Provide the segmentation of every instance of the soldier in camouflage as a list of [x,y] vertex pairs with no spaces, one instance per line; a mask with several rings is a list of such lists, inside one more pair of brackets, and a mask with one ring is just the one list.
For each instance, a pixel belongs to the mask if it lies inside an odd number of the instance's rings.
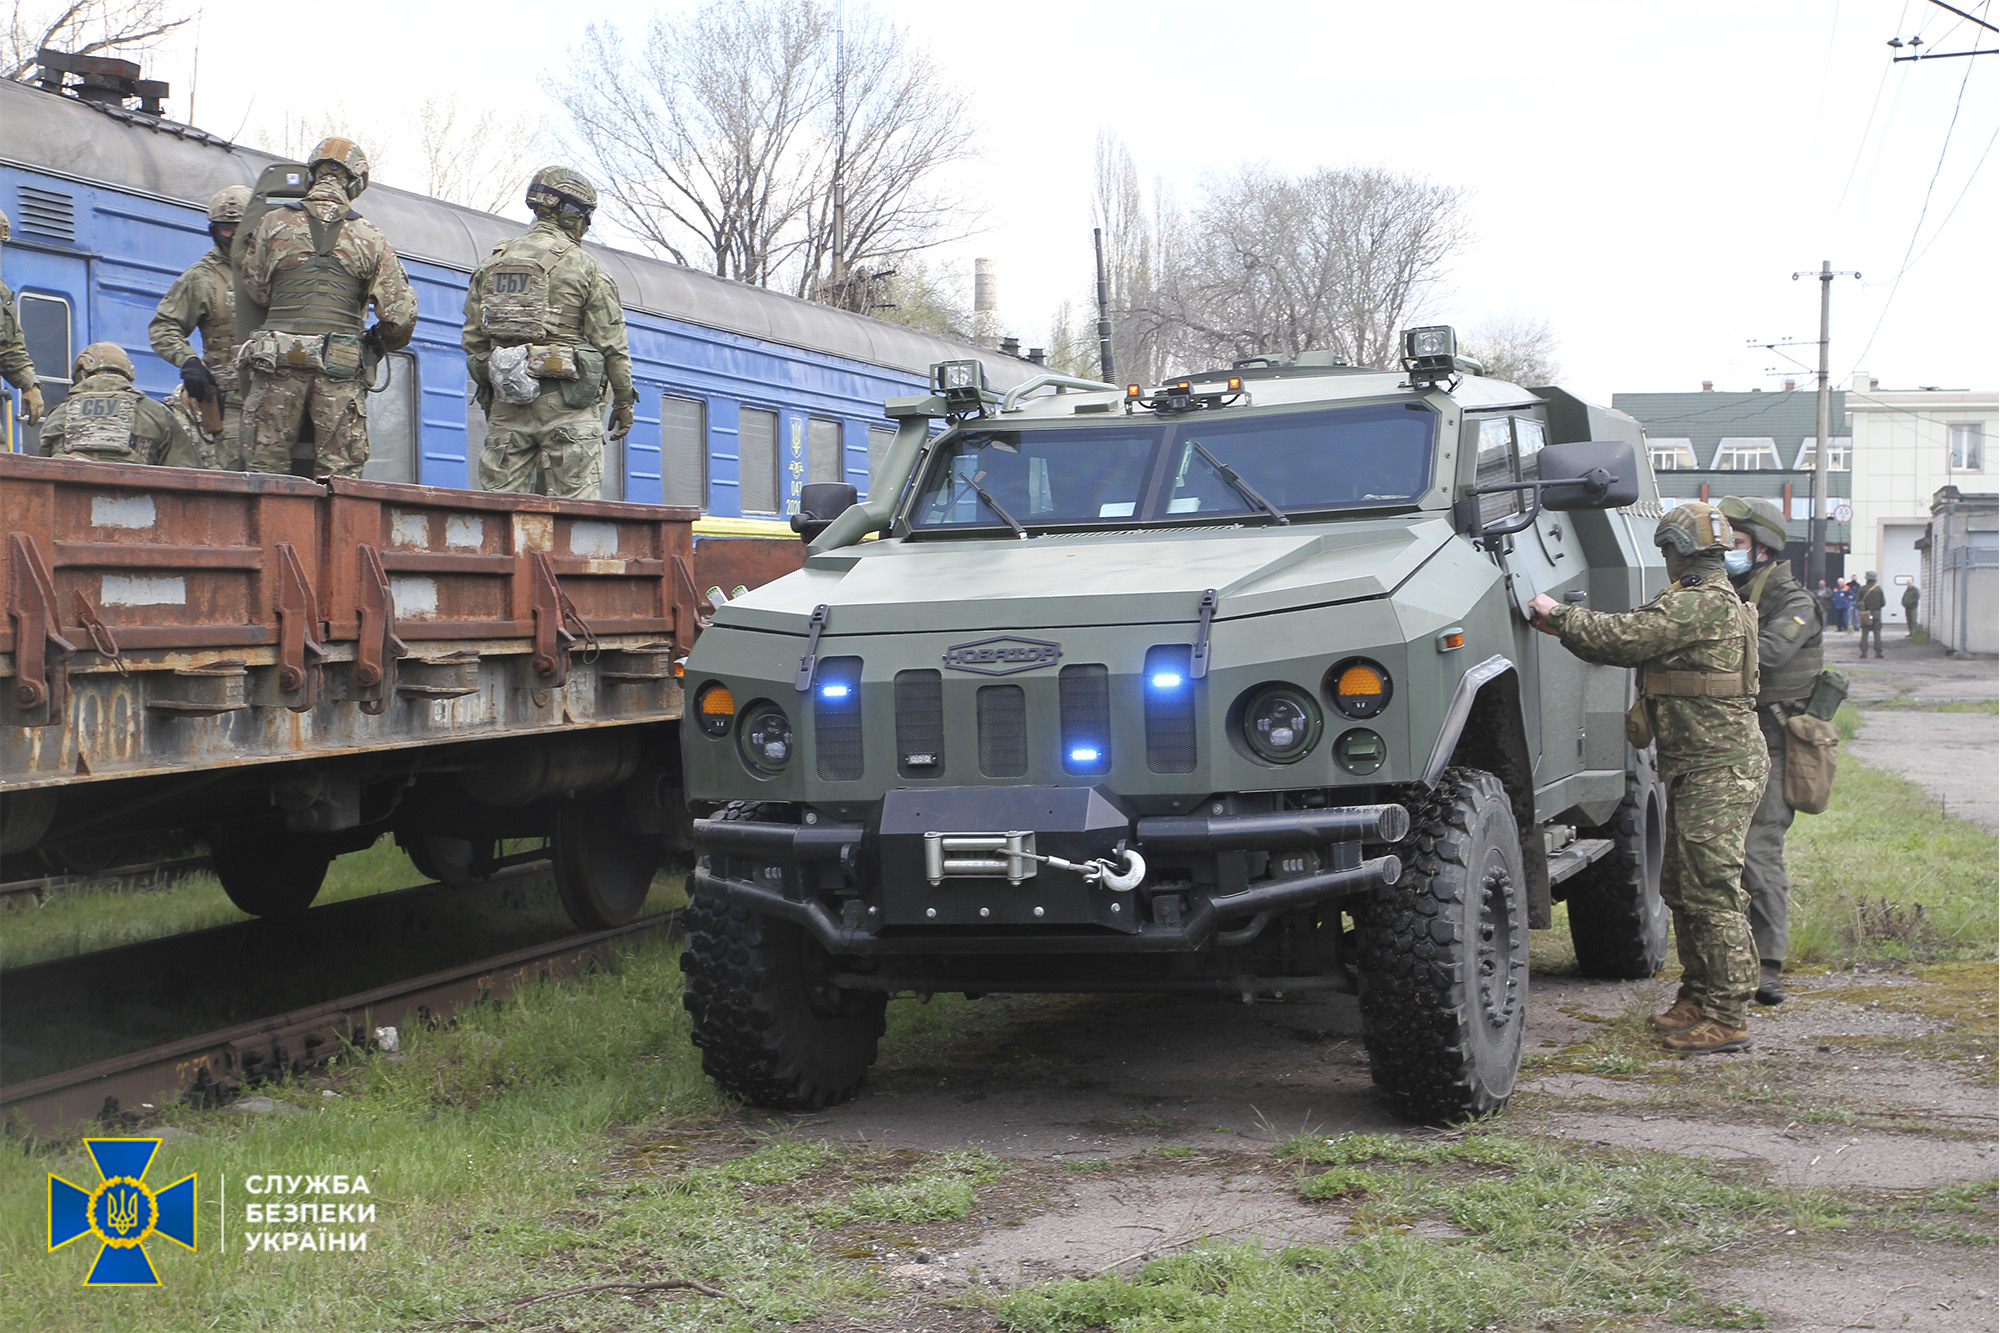
[[[148,330],[153,351],[181,371],[184,401],[189,400],[197,425],[205,413],[217,429],[199,428],[197,445],[204,467],[236,471],[245,468],[239,430],[242,395],[236,378],[235,299],[228,254],[252,193],[248,186],[227,186],[210,198],[207,211],[212,247],[176,280],[159,304]],[[198,329],[202,340],[202,353],[196,354],[189,339]]]
[[1669,794],[1661,893],[1673,915],[1683,980],[1672,1007],[1651,1021],[1667,1048],[1688,1053],[1716,1053],[1748,1049],[1747,1008],[1756,984],[1757,968],[1742,881],[1745,834],[1763,791],[1770,764],[1753,712],[1758,679],[1756,618],[1726,578],[1722,554],[1733,545],[1733,532],[1718,510],[1701,502],[1683,502],[1660,520],[1654,538],[1665,554],[1670,583],[1653,601],[1629,613],[1597,613],[1538,594],[1528,606],[1536,627],[1559,638],[1576,656],[1598,664],[1641,668],[1640,690]]
[[41,450],[47,455],[110,462],[199,467],[197,452],[177,417],[134,387],[135,370],[127,353],[114,342],[90,344],[79,353],[72,368],[73,385],[67,396],[40,425]]
[[1882,620],[1886,603],[1886,596],[1873,569],[1865,572],[1865,584],[1857,593],[1858,618],[1861,629],[1860,642],[1860,656],[1865,659],[1868,655],[1870,635],[1874,640],[1874,654],[1879,660],[1883,655],[1881,637]]
[[616,283],[580,245],[597,202],[593,185],[579,173],[555,165],[538,172],[530,182],[526,199],[537,220],[527,232],[498,246],[472,275],[466,299],[462,342],[467,355],[467,371],[489,423],[479,471],[483,489],[537,493],[567,498],[596,498],[601,492],[604,448],[603,399],[608,388],[612,403],[610,436],[621,441],[632,427],[636,397],[620,296]]
[[[360,148],[344,138],[328,138],[315,148],[307,164],[313,182],[306,195],[265,212],[242,252],[237,271],[237,298],[269,310],[260,328],[247,339],[238,354],[249,380],[242,411],[244,449],[248,471],[284,473],[291,470],[291,450],[309,416],[315,440],[314,476],[360,476],[369,454],[364,401],[379,358],[406,345],[414,332],[418,305],[401,263],[379,230],[348,207],[367,186],[368,163]],[[366,309],[372,302],[378,322],[364,332]]]
[[1749,917],[1760,962],[1756,1001],[1769,1006],[1783,1003],[1782,971],[1788,948],[1788,904],[1791,885],[1784,861],[1784,842],[1796,812],[1785,800],[1784,772],[1789,738],[1785,720],[1803,710],[1824,665],[1823,630],[1817,601],[1797,580],[1783,554],[1788,528],[1776,504],[1766,498],[1723,497],[1718,507],[1734,528],[1735,549],[1724,555],[1729,575],[1743,599],[1757,610],[1759,628],[1757,714],[1769,757],[1770,773],[1746,837],[1743,883],[1749,902]]
[[[22,391],[27,420],[31,423],[41,421],[45,408],[37,376],[27,349],[12,290],[0,281],[0,375]],[[11,235],[11,224],[4,212],[0,212],[0,242],[6,241]]]

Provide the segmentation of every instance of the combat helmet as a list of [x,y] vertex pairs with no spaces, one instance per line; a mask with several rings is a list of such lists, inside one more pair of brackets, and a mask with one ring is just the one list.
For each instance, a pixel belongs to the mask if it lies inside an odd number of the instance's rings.
[[77,354],[72,367],[72,378],[78,382],[93,374],[107,372],[119,374],[129,381],[136,378],[135,368],[127,352],[115,342],[99,341],[88,345]]
[[346,192],[350,200],[358,197],[367,187],[369,176],[369,162],[361,147],[345,137],[331,136],[320,141],[309,156],[306,163],[309,173],[315,173],[322,164],[330,163],[342,167],[348,174]]
[[527,186],[526,202],[533,210],[554,212],[566,204],[586,216],[592,214],[597,206],[597,193],[591,182],[579,172],[559,165],[550,165],[536,172]]
[[1747,533],[1752,541],[1782,554],[1788,539],[1785,520],[1776,504],[1768,498],[1728,496],[1720,500],[1719,511],[1735,530]]
[[232,185],[217,191],[208,202],[207,216],[211,224],[241,223],[251,198],[251,188],[241,185]]
[[1728,550],[1734,545],[1734,531],[1721,510],[1702,501],[1684,501],[1667,512],[1659,521],[1654,536],[1654,543],[1671,556],[1687,559],[1707,550]]

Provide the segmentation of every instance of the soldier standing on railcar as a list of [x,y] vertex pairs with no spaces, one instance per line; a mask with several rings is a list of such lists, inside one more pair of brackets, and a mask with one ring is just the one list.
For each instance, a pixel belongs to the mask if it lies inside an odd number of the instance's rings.
[[76,357],[72,370],[73,388],[40,426],[42,452],[53,457],[73,457],[98,461],[200,467],[197,451],[176,416],[134,387],[135,371],[128,354],[114,342],[88,344]]
[[[40,422],[45,410],[38,379],[28,352],[11,288],[0,282],[0,374],[22,391],[28,423]],[[4,212],[0,212],[0,243],[10,238],[11,224]]]
[[473,274],[466,298],[463,337],[468,373],[490,424],[479,469],[483,489],[537,493],[566,498],[597,498],[603,481],[603,397],[608,387],[613,405],[609,428],[612,438],[622,440],[632,427],[636,399],[620,295],[615,282],[580,245],[597,203],[596,189],[580,174],[558,165],[540,170],[530,182],[526,199],[537,220],[527,232],[498,246]]
[[[235,298],[228,254],[252,194],[248,186],[228,186],[212,195],[207,210],[212,247],[177,279],[160,302],[149,327],[149,339],[156,354],[181,370],[183,397],[200,427],[197,442],[202,467],[242,472],[245,458],[239,433],[242,396],[234,370],[237,347],[234,328]],[[203,351],[197,356],[189,338],[199,329]]]
[[[338,137],[322,140],[306,163],[313,182],[305,197],[274,207],[261,218],[240,259],[238,296],[269,310],[262,326],[246,340],[239,354],[250,380],[242,410],[244,451],[249,472],[289,473],[291,450],[309,414],[315,436],[314,476],[360,476],[369,454],[364,400],[380,357],[409,343],[417,318],[416,299],[399,259],[378,228],[347,207],[368,185],[368,163],[360,147]],[[366,309],[372,301],[378,322],[363,332]]]

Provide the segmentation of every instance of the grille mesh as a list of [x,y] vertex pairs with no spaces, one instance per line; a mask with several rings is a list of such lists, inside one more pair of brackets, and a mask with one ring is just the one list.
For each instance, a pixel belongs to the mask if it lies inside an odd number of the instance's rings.
[[[1193,772],[1197,759],[1195,689],[1189,675],[1191,648],[1181,645],[1160,645],[1148,651],[1142,685],[1147,746],[1148,770],[1162,775]],[[1155,680],[1167,676],[1179,682],[1170,688],[1155,684]]]
[[980,770],[987,777],[1020,777],[1028,772],[1028,754],[1025,697],[1021,687],[1014,685],[989,685],[980,688],[977,695],[977,711]]
[[[936,670],[908,670],[895,676],[897,757],[899,774],[904,777],[937,777],[943,774],[945,761],[941,673]],[[911,756],[930,756],[929,764],[910,764]]]
[[[824,658],[816,675],[813,699],[815,749],[818,775],[824,780],[852,780],[860,778],[863,772],[862,717],[860,687],[862,660],[857,657]],[[825,686],[844,683],[849,689],[845,697],[833,701],[824,696]]]
[[1109,679],[1107,667],[1096,664],[1081,664],[1064,667],[1059,674],[1060,721],[1064,769],[1072,774],[1099,774],[1108,772],[1111,766]]
[[17,187],[17,224],[23,232],[67,242],[75,241],[74,202],[71,196],[62,192],[23,185]]

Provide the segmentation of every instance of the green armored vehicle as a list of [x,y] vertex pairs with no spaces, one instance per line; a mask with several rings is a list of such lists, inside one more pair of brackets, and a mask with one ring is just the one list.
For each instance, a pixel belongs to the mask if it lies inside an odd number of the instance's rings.
[[1507,1102],[1518,1074],[1528,992],[1528,935],[1564,900],[1581,969],[1593,977],[1649,977],[1663,962],[1666,916],[1657,893],[1663,805],[1649,754],[1626,744],[1630,672],[1585,665],[1523,618],[1537,592],[1612,612],[1640,605],[1665,581],[1651,533],[1660,505],[1637,422],[1561,393],[1485,379],[1437,326],[1405,333],[1402,374],[1346,366],[1314,354],[1187,377],[1150,392],[1049,375],[995,397],[972,361],[935,366],[932,394],[887,405],[900,427],[864,504],[845,486],[806,487],[795,526],[812,539],[804,569],[721,607],[686,663],[685,791],[720,808],[698,823],[684,968],[693,1039],[719,1084],[758,1105],[805,1109],[850,1097],[874,1058],[888,997],[912,993],[1214,991],[1245,996],[1357,992],[1375,1081],[1405,1115],[1430,1119],[1485,1113]]

